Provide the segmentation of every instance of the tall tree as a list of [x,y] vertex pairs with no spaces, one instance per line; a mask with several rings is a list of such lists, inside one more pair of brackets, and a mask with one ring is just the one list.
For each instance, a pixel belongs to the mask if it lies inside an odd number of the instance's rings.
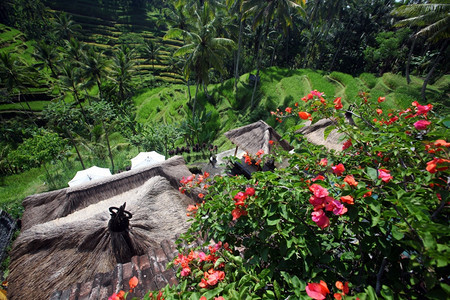
[[[18,57],[13,56],[8,52],[0,52],[0,79],[1,85],[6,92],[9,98],[15,93],[17,93],[17,102],[22,105],[21,97],[21,93],[28,90],[29,86],[33,85],[36,74],[33,68],[29,66],[22,60]],[[28,102],[26,103],[30,112],[32,110]]]
[[178,28],[173,28],[169,30],[165,37],[166,38],[177,36],[186,36],[186,44],[178,49],[174,54],[176,56],[182,56],[186,55],[186,63],[184,67],[184,73],[187,81],[191,75],[194,75],[196,83],[196,91],[192,107],[193,117],[195,114],[195,109],[199,86],[203,86],[206,96],[207,94],[207,85],[209,82],[209,71],[212,68],[220,72],[224,72],[223,65],[223,58],[234,46],[234,42],[229,39],[216,37],[214,25],[214,18],[210,13],[209,7],[206,2],[202,9],[194,12],[194,19],[193,29],[189,31],[182,30]]
[[62,12],[64,13],[58,14],[56,15],[54,20],[53,20],[52,24],[54,28],[54,32],[59,40],[69,40],[75,37],[77,31],[81,29],[80,25],[75,23],[72,19],[71,16],[66,13]]
[[104,80],[108,74],[107,67],[108,63],[107,59],[103,53],[104,52],[96,52],[93,48],[89,48],[84,57],[82,64],[83,71],[85,76],[90,79],[90,85],[97,85],[99,92],[99,97],[101,101],[104,95],[103,94],[103,88],[102,84]]
[[[450,36],[450,3],[446,0],[431,0],[426,3],[403,5],[395,9],[392,13],[397,16],[404,18],[397,23],[396,26],[411,26],[420,29],[415,33],[414,38],[422,37],[427,38],[428,43],[432,44],[436,44],[440,45],[438,54],[435,58],[424,81],[421,92],[423,100],[426,101],[426,87],[434,72],[437,66],[445,54],[448,46],[448,40]],[[409,63],[407,67],[409,71]]]
[[150,40],[149,40],[147,41],[146,41],[143,47],[144,56],[145,56],[147,61],[151,63],[152,65],[153,73],[155,70],[155,62],[161,62],[160,57],[161,52],[162,48],[161,47],[156,45],[156,43]]
[[32,56],[39,62],[35,66],[39,68],[47,67],[50,69],[52,77],[56,79],[58,76],[57,63],[60,57],[57,48],[53,45],[48,44],[42,40],[37,42],[35,46],[35,51]]
[[251,101],[251,106],[252,108],[260,71],[262,58],[262,49],[264,49],[266,39],[269,32],[271,21],[276,17],[278,24],[281,25],[285,33],[292,24],[292,14],[296,12],[299,13],[304,13],[303,7],[306,1],[304,0],[269,0],[265,1],[255,0],[246,0],[242,3],[244,10],[244,17],[253,16],[253,28],[260,26],[262,27],[257,49],[257,62],[256,66],[257,70],[256,75],[257,80],[255,80]]
[[85,170],[85,165],[82,157],[77,145],[75,133],[81,130],[86,129],[86,124],[81,116],[80,111],[71,105],[62,101],[57,102],[51,102],[44,110],[44,117],[48,120],[49,124],[56,130],[61,132],[69,138],[70,142],[74,148],[81,165]]

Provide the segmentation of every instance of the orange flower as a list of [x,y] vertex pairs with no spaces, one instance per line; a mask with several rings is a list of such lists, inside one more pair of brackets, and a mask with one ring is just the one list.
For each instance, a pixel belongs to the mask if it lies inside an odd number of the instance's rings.
[[449,143],[444,140],[436,140],[434,143],[435,146],[439,147],[443,146],[448,147],[450,147],[450,143]]
[[345,282],[344,285],[341,281],[337,281],[335,284],[335,285],[338,289],[343,291],[344,294],[348,294],[349,292],[348,282]]
[[427,162],[427,165],[426,170],[431,173],[435,173],[438,171],[444,171],[448,169],[450,167],[446,166],[439,166],[438,168],[438,164],[442,165],[443,164],[447,164],[447,166],[450,162],[450,160],[445,159],[441,158],[435,158],[431,161]]
[[298,114],[301,119],[306,120],[311,117],[311,114],[310,114],[306,112],[299,112]]
[[380,109],[376,109],[377,114],[380,115],[384,112]]
[[198,196],[200,199],[203,199],[205,195],[203,193],[199,193]]
[[137,286],[139,282],[137,277],[135,276],[133,276],[129,281],[130,291],[131,293],[133,289]]
[[348,204],[352,204],[352,205],[354,204],[354,200],[352,196],[348,195],[346,196],[341,196],[340,198],[341,202],[347,203]]
[[358,184],[358,182],[356,182],[353,176],[354,175],[348,175],[344,178],[344,182],[345,182],[350,186],[356,187]]
[[341,102],[341,97],[336,98],[333,102],[336,105],[334,106],[336,110],[342,109],[343,107],[342,103]]
[[372,195],[372,191],[370,190],[369,190],[363,195],[364,199],[366,197],[370,197]]

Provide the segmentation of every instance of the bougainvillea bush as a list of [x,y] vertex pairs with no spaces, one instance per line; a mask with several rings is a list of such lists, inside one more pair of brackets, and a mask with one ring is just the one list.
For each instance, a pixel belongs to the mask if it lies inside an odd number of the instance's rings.
[[[449,165],[448,121],[434,114],[432,104],[422,105],[414,101],[408,109],[383,111],[379,105],[385,98],[372,99],[362,92],[348,111],[344,111],[340,98],[328,99],[321,92],[313,91],[294,106],[272,113],[279,123],[286,118],[297,118],[301,123],[311,119],[312,123],[324,118],[332,119],[335,125],[325,130],[325,135],[335,128],[344,134],[343,152],[329,151],[322,147],[312,145],[295,132],[301,124],[284,136],[295,148],[294,153],[276,152],[271,158],[288,161],[288,166],[271,172],[255,172],[250,180],[240,176],[226,176],[203,179],[196,185],[207,186],[207,192],[202,193],[203,203],[191,209],[192,224],[184,239],[188,242],[201,237],[217,242],[207,252],[184,252],[174,262],[174,266],[179,268],[180,285],[165,288],[159,296],[166,299],[194,299],[222,297],[226,299],[374,299],[378,298],[397,299],[447,299],[450,293],[449,270],[449,225],[448,221]],[[189,182],[188,187],[196,186],[194,176]],[[352,116],[354,122],[349,122],[345,116]],[[270,155],[262,156],[262,164]]]

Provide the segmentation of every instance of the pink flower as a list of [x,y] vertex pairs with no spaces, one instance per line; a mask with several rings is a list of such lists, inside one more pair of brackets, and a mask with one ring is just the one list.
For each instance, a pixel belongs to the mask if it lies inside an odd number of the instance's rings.
[[188,266],[187,268],[183,268],[180,274],[180,275],[184,277],[188,276],[191,272],[190,268]]
[[379,177],[377,177],[383,179],[381,180],[387,183],[388,182],[392,179],[393,179],[393,176],[389,174],[390,172],[389,170],[383,169],[379,169],[378,171],[379,173]]
[[317,300],[321,300],[326,298],[326,297],[330,292],[325,282],[321,280],[320,283],[308,283],[306,287],[306,291],[309,297],[310,297]]
[[[330,222],[328,217],[327,217],[322,209],[318,210],[311,213],[312,217],[312,219],[321,229],[328,227]],[[323,299],[325,298],[320,298]]]
[[343,164],[341,163],[335,166],[332,166],[333,174],[334,172],[337,176],[341,176],[342,174],[345,170],[345,168]]
[[419,130],[425,130],[431,123],[430,121],[424,120],[420,120],[418,121],[413,124],[416,129]]
[[424,106],[420,105],[418,105],[416,106],[417,110],[417,115],[423,115],[427,116],[427,114],[433,107],[433,105],[432,104],[428,104]]
[[334,211],[332,212],[336,215],[342,215],[346,213],[347,212],[347,208],[341,203],[338,201],[334,199],[330,200],[332,201],[329,201],[325,208],[326,208],[327,211]]

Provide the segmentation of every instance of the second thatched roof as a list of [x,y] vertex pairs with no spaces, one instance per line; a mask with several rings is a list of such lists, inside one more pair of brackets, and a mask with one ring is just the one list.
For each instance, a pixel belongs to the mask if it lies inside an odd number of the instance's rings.
[[296,133],[301,133],[311,143],[318,145],[322,145],[331,150],[342,151],[344,134],[339,132],[335,129],[332,130],[327,137],[327,139],[324,138],[325,130],[330,126],[334,126],[336,123],[329,119],[322,119],[313,124],[309,120],[306,126],[296,131]]
[[[288,142],[282,139],[280,135],[270,126],[266,123],[261,120],[254,123],[228,131],[224,134],[228,139],[238,147],[248,152],[249,154],[254,155],[260,150],[263,150],[266,155],[272,152],[272,148],[276,146],[276,145],[280,145],[284,150],[288,151],[292,149]],[[271,140],[274,142],[272,146],[269,142]]]

